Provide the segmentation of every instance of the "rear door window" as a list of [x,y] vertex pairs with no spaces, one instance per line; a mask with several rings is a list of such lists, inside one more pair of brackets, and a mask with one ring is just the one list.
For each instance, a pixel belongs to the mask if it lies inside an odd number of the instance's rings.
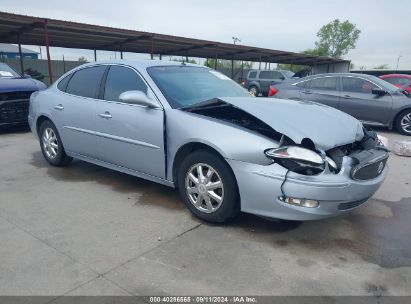
[[66,91],[67,93],[79,96],[91,98],[97,98],[100,85],[102,77],[107,66],[101,66],[96,66],[92,67],[84,68],[75,72],[68,83]]
[[320,78],[312,79],[310,83],[310,89],[317,90],[328,90],[335,91],[338,89],[337,84],[337,77],[324,77]]
[[111,101],[119,101],[119,97],[121,93],[128,91],[134,90],[138,90],[143,92],[147,94],[147,86],[139,75],[133,70],[127,67],[121,66],[111,66],[107,76],[104,93],[104,99]]

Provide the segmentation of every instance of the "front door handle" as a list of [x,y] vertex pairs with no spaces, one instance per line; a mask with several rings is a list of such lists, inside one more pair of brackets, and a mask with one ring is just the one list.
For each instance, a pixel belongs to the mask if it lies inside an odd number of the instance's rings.
[[103,118],[108,119],[112,118],[111,114],[109,114],[111,113],[107,111],[104,113],[98,114],[99,116]]
[[352,97],[349,95],[344,95],[343,98],[347,99],[351,99]]
[[313,94],[309,91],[304,91],[301,93],[308,94]]
[[63,105],[61,104],[57,104],[59,105],[54,106],[54,109],[60,110],[60,111],[64,109]]

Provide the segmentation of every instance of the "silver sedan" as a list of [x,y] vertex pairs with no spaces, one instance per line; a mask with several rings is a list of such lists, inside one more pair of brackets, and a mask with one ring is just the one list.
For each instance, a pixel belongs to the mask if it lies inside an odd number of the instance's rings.
[[375,133],[365,128],[358,120],[331,107],[311,102],[250,97],[246,90],[222,74],[202,66],[181,63],[149,60],[132,62],[123,61],[87,64],[68,72],[46,90],[32,94],[30,101],[29,120],[32,131],[40,139],[40,147],[46,160],[53,166],[64,166],[75,158],[177,188],[188,209],[196,216],[207,221],[222,222],[234,216],[241,211],[266,217],[295,220],[314,220],[343,214],[361,205],[376,192],[387,174],[386,162],[389,154],[380,143]]

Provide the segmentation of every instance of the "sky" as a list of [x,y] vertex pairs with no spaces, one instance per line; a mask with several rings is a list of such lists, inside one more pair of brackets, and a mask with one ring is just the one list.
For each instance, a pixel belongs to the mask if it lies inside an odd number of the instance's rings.
[[[350,60],[356,67],[372,68],[378,65],[387,64],[392,68],[396,68],[398,56],[402,56],[399,62],[399,69],[411,69],[411,28],[408,21],[411,15],[411,0],[288,0],[257,0],[251,1],[235,0],[209,0],[205,1],[195,0],[116,0],[74,0],[66,1],[57,0],[51,1],[1,0],[1,11],[115,27],[231,43],[233,36],[241,38],[241,44],[287,51],[298,52],[315,46],[316,34],[321,26],[337,18],[355,23],[361,32],[356,48],[343,57]],[[52,59],[61,59],[62,55],[68,60],[84,56],[90,60],[94,57],[91,50],[77,50],[53,48],[51,52]],[[108,59],[120,56],[112,52],[99,52],[99,59]],[[124,59],[141,58],[147,55],[125,54]]]

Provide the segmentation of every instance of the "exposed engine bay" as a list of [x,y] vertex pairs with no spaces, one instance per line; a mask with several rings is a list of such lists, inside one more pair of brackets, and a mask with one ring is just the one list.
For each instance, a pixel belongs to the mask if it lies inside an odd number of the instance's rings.
[[[353,158],[353,165],[352,178],[362,180],[374,178],[380,174],[385,165],[388,155],[388,151],[385,147],[379,140],[376,133],[370,129],[363,127],[363,131],[364,135],[361,140],[348,144],[332,148],[326,151],[318,149],[310,138],[304,138],[301,143],[297,143],[284,134],[278,132],[261,120],[243,110],[221,100],[217,99],[213,99],[188,107],[182,108],[182,110],[210,117],[234,124],[234,125],[248,129],[279,142],[279,148],[284,147],[301,147],[319,154],[324,161],[320,164],[291,157],[278,157],[274,154],[271,156],[273,160],[289,170],[304,175],[314,175],[319,174],[328,168],[329,172],[337,174],[342,169],[343,158],[347,156]],[[372,165],[377,163],[377,167]]]

